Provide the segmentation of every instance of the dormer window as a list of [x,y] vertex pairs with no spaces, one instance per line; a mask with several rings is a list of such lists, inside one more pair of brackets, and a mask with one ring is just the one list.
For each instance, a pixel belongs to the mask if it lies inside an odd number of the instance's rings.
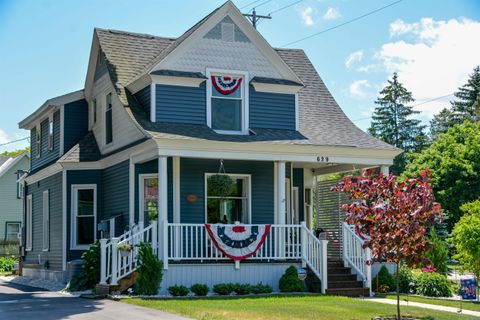
[[212,73],[210,75],[207,95],[208,99],[207,104],[207,121],[209,126],[218,133],[231,134],[244,134],[248,132],[247,117],[245,81],[245,74],[240,74]]
[[113,140],[113,125],[112,120],[113,122],[112,115],[112,93],[108,93],[106,97],[106,101],[105,122],[105,143],[108,144],[112,142]]
[[41,131],[40,124],[36,126],[36,157],[39,158],[41,154]]
[[51,151],[54,149],[54,126],[53,119],[49,119],[48,128],[48,150]]

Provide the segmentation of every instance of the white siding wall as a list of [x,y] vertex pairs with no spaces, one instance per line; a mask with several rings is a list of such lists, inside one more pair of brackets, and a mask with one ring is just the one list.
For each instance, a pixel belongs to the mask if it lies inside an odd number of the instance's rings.
[[[107,74],[105,74],[94,83],[94,86],[92,99],[96,99],[97,103],[97,121],[92,128],[101,152],[104,153],[108,153],[113,151],[118,148],[122,147],[138,140],[144,137],[142,132],[138,129],[129,116],[126,111],[115,92],[114,88]],[[105,146],[105,123],[106,95],[111,92],[112,93],[113,127],[113,142]],[[89,118],[93,121],[93,116]],[[92,107],[90,103],[90,111]]]
[[0,178],[0,241],[5,240],[5,230],[7,221],[15,221],[22,222],[23,218],[23,210],[22,199],[17,199],[17,192],[16,185],[17,175],[14,173],[18,170],[25,170],[29,169],[29,159],[25,157],[14,166]]
[[188,287],[196,283],[207,284],[211,290],[213,285],[221,283],[239,283],[256,284],[261,283],[270,285],[275,292],[279,291],[278,286],[280,278],[288,267],[292,265],[300,268],[300,264],[290,263],[240,263],[240,269],[235,269],[234,263],[216,264],[170,264],[168,270],[164,271],[163,280],[161,284],[160,294],[167,294],[169,287],[175,285],[184,285]]

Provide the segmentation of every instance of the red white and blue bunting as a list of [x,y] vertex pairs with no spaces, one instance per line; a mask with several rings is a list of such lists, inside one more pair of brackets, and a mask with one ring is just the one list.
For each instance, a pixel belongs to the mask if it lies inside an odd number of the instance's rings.
[[236,261],[247,259],[256,253],[263,244],[271,228],[271,225],[252,226],[236,225],[228,225],[206,224],[204,225],[209,235],[211,240],[218,249],[227,257]]
[[211,77],[212,83],[215,89],[220,93],[224,95],[229,95],[235,92],[240,86],[242,82],[242,78],[240,77],[225,76],[217,75],[212,75]]

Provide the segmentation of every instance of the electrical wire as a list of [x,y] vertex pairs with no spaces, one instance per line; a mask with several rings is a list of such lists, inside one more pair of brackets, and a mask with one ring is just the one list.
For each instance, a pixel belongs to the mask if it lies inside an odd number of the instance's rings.
[[10,141],[3,143],[0,144],[0,148],[2,146],[8,145],[13,143],[22,141],[31,138],[29,137],[25,137],[20,139]]

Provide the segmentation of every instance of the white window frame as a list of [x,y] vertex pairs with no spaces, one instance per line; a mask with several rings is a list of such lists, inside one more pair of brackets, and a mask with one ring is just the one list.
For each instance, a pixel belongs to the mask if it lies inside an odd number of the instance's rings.
[[49,236],[50,226],[50,211],[49,194],[49,190],[44,190],[43,193],[42,200],[43,198],[42,205],[42,224],[43,228],[42,247],[42,251],[49,251],[49,242],[50,234]]
[[243,99],[242,100],[242,118],[241,116],[242,126],[241,131],[221,130],[216,130],[214,131],[220,134],[230,134],[245,135],[249,134],[249,83],[250,79],[249,77],[249,73],[245,71],[234,70],[218,69],[213,69],[207,68],[206,71],[207,80],[206,89],[207,90],[206,95],[207,99],[206,103],[207,109],[207,124],[211,129],[212,125],[212,118],[211,114],[212,110],[211,105],[212,93],[212,89],[211,75],[219,74],[239,76],[243,76],[241,87]]
[[77,243],[77,191],[80,190],[86,190],[93,189],[94,193],[94,207],[93,211],[94,219],[94,241],[92,244],[97,240],[97,188],[97,184],[73,184],[71,187],[71,246],[70,250],[85,250],[89,248],[91,244],[82,245]]
[[17,225],[19,231],[15,235],[15,240],[13,241],[18,241],[19,239],[19,233],[20,231],[21,232],[21,222],[17,221],[7,221],[5,224],[5,240],[10,241],[12,240],[8,240],[8,236],[9,234],[8,229],[9,225]]
[[26,197],[26,203],[25,234],[25,250],[27,251],[31,251],[32,249],[33,236],[32,231],[32,218],[33,202],[33,198],[31,194]]
[[[248,220],[245,224],[252,224],[252,216],[251,203],[252,191],[251,193],[252,183],[251,174],[240,174],[231,173],[225,174],[233,178],[246,178],[248,183],[247,192],[247,207],[248,211],[247,220]],[[205,223],[208,223],[208,178],[219,173],[212,173],[208,172],[210,173],[205,173],[204,182],[204,219]]]
[[[156,173],[148,173],[146,174],[139,174],[139,220],[139,224],[145,222],[144,219],[144,191],[144,180],[147,179],[155,178],[159,179],[159,175]],[[160,183],[158,187],[160,188]]]

